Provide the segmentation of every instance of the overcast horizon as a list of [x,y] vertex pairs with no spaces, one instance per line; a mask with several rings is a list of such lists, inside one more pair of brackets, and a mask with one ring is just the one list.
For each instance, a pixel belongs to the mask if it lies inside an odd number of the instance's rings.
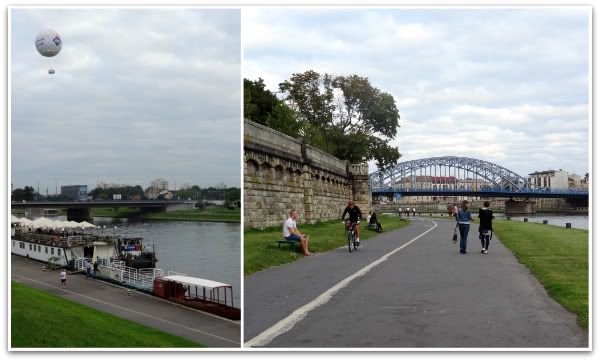
[[[128,9],[124,8],[88,9],[10,9],[11,143],[11,181],[15,189],[30,185],[44,193],[54,194],[61,185],[87,185],[91,191],[98,182],[148,186],[154,178],[166,178],[171,189],[185,184],[203,187],[216,186],[221,183],[240,188],[240,108],[241,96],[240,73],[240,9]],[[34,41],[37,34],[44,29],[53,29],[60,34],[63,44],[61,52],[54,58],[45,58],[36,51]],[[54,75],[48,75],[48,68],[56,69]]]
[[[401,119],[397,137],[391,142],[403,155],[398,162],[424,158],[450,155],[471,157],[499,164],[524,176],[537,171],[562,169],[583,176],[588,173],[589,75],[589,7],[562,7],[551,9],[518,8],[434,9],[253,8],[244,12],[244,77],[253,80],[263,78],[268,89],[277,93],[278,85],[293,74],[310,70],[338,75],[356,74],[367,77],[375,87],[394,96]],[[370,172],[377,169],[370,161]]]

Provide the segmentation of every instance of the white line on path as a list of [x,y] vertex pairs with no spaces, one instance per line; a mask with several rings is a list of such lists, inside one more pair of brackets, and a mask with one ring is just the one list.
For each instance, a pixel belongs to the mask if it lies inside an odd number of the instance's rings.
[[130,309],[105,301],[101,300],[85,295],[62,288],[37,280],[33,279],[20,275],[14,274],[14,276],[33,282],[39,283],[44,285],[55,289],[59,289],[65,292],[69,293],[85,298],[123,310],[140,315],[150,318],[172,325],[187,329],[194,332],[203,334],[238,345],[239,342],[232,340],[210,333],[196,329],[174,322],[144,313]]
[[255,337],[244,344],[245,347],[259,347],[264,346],[280,335],[289,331],[311,311],[329,301],[335,293],[344,288],[353,280],[364,275],[381,263],[389,259],[389,257],[412,243],[437,227],[437,222],[432,221],[434,225],[427,230],[401,246],[391,251],[340,282],[329,289],[310,302],[306,304]]

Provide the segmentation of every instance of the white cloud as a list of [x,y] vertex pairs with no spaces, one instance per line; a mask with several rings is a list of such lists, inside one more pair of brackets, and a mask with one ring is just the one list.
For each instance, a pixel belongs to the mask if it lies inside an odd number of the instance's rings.
[[[41,184],[51,183],[54,190],[54,176],[61,182],[95,185],[97,180],[120,178],[121,182],[146,185],[157,176],[187,180],[190,184],[213,185],[223,180],[232,185],[239,185],[240,75],[240,35],[239,10],[230,9],[29,9],[12,10],[11,49],[12,160],[11,179],[16,186],[29,185],[38,178]],[[33,45],[35,34],[43,28],[55,28],[63,37],[63,50],[54,58],[48,59],[38,56]],[[56,70],[55,76],[49,76],[47,70],[52,65]]]
[[561,168],[583,174],[587,172],[588,95],[588,10],[584,9],[406,9],[402,8],[386,9],[284,9],[260,8],[246,11],[245,34],[246,41],[244,76],[251,79],[263,78],[270,89],[276,91],[277,85],[295,73],[310,70],[340,74],[357,74],[369,77],[373,85],[393,95],[401,115],[401,128],[392,144],[398,146],[404,160],[443,155],[464,155],[496,162],[523,174],[542,168]]

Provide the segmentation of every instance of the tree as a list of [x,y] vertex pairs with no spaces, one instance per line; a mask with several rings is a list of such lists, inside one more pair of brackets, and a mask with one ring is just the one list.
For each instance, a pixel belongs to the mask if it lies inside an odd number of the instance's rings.
[[267,116],[265,125],[276,130],[283,132],[283,133],[296,138],[302,135],[302,123],[298,121],[298,113],[281,101],[278,102]]
[[265,87],[264,80],[260,77],[258,81],[252,81],[248,79],[244,79],[244,117],[260,124],[266,125],[268,115],[272,112],[278,101],[277,97]]
[[307,142],[349,162],[360,162],[375,160],[379,169],[384,169],[396,163],[400,155],[399,150],[387,143],[396,136],[400,118],[393,96],[372,86],[367,78],[355,75],[345,76],[334,76],[309,70],[303,73],[293,74],[291,78],[280,84],[280,90],[286,94],[286,99],[291,108],[299,114],[298,120],[301,124],[297,126]]
[[25,186],[24,189],[23,195],[23,199],[27,201],[31,201],[34,200],[35,195],[34,188],[30,186]]
[[11,194],[12,201],[17,201],[19,202],[24,200],[24,190],[21,188],[17,188],[12,191],[12,196]]

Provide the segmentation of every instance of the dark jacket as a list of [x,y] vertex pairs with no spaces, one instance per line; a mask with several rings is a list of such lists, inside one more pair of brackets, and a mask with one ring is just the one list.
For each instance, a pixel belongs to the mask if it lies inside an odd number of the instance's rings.
[[347,212],[349,215],[349,220],[354,223],[358,221],[362,218],[362,214],[358,206],[354,205],[354,208],[346,207],[342,215],[342,219],[343,221]]
[[490,230],[490,231],[493,230],[492,226],[493,212],[491,209],[487,208],[480,208],[479,211],[479,217],[480,221],[479,230],[480,233]]
[[373,212],[370,218],[369,223],[373,224],[377,224],[377,217],[375,212]]

